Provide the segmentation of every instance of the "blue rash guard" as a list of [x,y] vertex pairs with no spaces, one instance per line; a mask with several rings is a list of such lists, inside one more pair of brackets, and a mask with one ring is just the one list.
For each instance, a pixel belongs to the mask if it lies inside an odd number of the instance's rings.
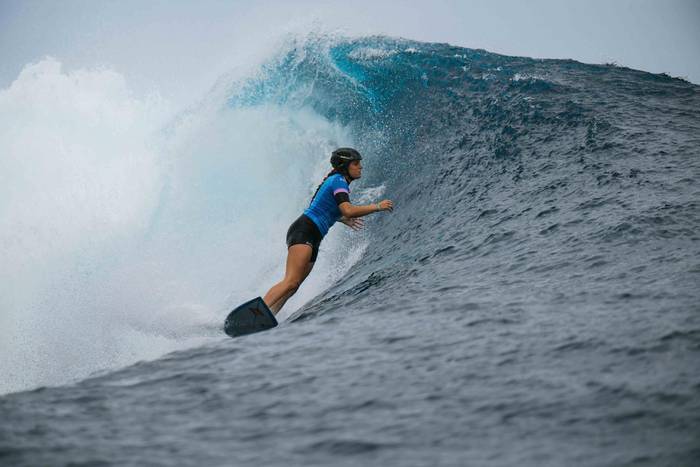
[[334,174],[324,181],[310,205],[303,213],[312,220],[318,228],[322,237],[326,235],[331,226],[342,216],[338,206],[343,202],[349,201],[349,195],[350,191],[349,186],[342,174]]

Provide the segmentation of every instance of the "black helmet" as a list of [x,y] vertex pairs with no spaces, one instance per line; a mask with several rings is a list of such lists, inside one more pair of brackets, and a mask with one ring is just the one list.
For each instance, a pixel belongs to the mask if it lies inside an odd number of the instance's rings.
[[334,169],[342,173],[347,173],[348,166],[351,161],[357,161],[362,160],[362,157],[358,151],[352,148],[339,148],[332,152],[332,155],[330,161],[331,164]]

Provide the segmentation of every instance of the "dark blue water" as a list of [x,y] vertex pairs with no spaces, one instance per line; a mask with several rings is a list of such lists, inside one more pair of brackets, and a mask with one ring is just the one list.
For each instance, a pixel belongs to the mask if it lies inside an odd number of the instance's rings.
[[376,37],[348,40],[312,37],[294,44],[269,63],[258,78],[231,85],[226,106],[278,105],[308,109],[350,128],[366,161],[362,186],[384,185],[397,210],[371,219],[365,234],[370,247],[345,276],[272,331],[234,339],[222,335],[207,345],[64,386],[12,394],[0,397],[0,465],[143,465],[680,466],[700,466],[700,87],[675,78],[613,66],[501,56],[484,51]]

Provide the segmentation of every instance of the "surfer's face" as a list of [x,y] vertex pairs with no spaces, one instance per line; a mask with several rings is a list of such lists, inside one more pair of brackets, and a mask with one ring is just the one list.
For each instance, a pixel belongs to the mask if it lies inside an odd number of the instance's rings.
[[349,163],[348,168],[348,173],[352,179],[357,179],[361,178],[362,168],[361,161],[353,161]]

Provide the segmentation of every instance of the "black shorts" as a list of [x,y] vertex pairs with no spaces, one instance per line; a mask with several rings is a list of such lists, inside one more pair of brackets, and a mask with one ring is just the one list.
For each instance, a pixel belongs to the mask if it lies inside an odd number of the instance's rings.
[[312,247],[312,255],[310,261],[312,263],[316,261],[320,244],[322,239],[321,233],[315,223],[307,216],[303,214],[292,223],[287,232],[286,241],[288,247],[298,244],[306,244]]

